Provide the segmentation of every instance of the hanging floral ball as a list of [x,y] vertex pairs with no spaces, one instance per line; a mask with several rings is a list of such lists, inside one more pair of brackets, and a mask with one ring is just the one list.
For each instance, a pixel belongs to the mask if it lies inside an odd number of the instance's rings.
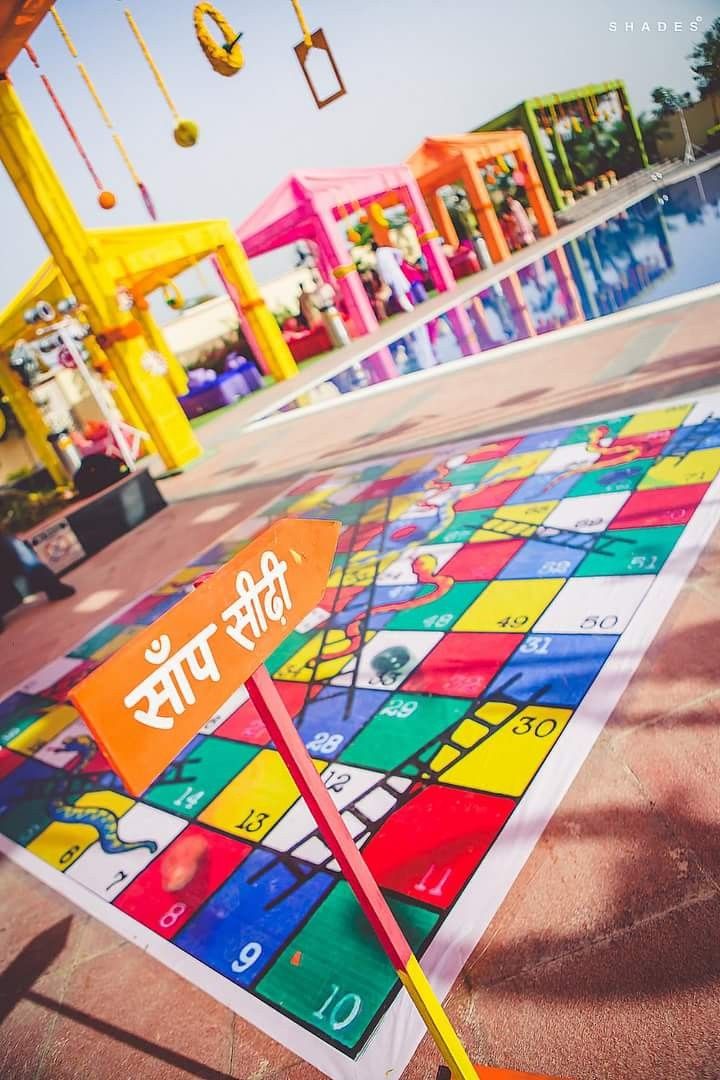
[[197,141],[199,133],[199,127],[194,121],[187,119],[181,119],[176,125],[173,133],[176,143],[183,148],[188,148],[194,146]]
[[105,210],[109,210],[115,207],[117,199],[114,193],[108,190],[101,190],[98,196],[98,202],[101,208]]

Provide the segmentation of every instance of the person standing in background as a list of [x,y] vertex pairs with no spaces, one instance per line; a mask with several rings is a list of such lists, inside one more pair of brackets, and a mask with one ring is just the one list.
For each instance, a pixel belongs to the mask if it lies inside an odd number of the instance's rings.
[[381,246],[372,240],[371,248],[375,255],[377,273],[382,282],[390,288],[399,306],[406,312],[412,311],[415,307],[410,297],[411,285],[402,269],[404,258],[403,254],[396,248],[389,246]]
[[535,241],[535,234],[527,212],[521,202],[512,195],[507,200],[507,206],[514,223],[514,229],[517,242],[520,247],[527,247]]
[[37,556],[28,545],[0,527],[0,632],[6,628],[2,616],[21,603],[24,595],[40,592],[45,592],[49,601],[56,602],[74,595],[75,589],[61,581]]

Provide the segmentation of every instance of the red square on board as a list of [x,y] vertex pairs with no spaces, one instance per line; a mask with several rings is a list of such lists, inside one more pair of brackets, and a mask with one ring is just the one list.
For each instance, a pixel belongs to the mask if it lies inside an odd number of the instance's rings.
[[491,508],[496,508],[502,506],[524,481],[520,479],[512,479],[493,484],[488,481],[487,486],[482,488],[478,491],[459,500],[454,506],[456,511],[468,511]]
[[467,698],[475,698],[486,688],[511,654],[524,638],[523,634],[449,632],[435,647],[402,685],[401,692],[417,692]]
[[687,523],[708,489],[709,485],[698,484],[675,487],[661,488],[633,493],[610,524],[609,529],[647,527],[670,525],[683,525]]
[[43,691],[43,695],[63,704],[74,686],[100,665],[100,661],[93,659],[87,659],[82,661],[75,667],[50,687]]
[[639,448],[638,458],[657,457],[671,437],[676,433],[676,429],[667,429],[640,435],[628,435],[614,439],[611,445],[613,451],[617,449],[635,447]]
[[375,481],[353,498],[352,502],[362,502],[390,497],[396,489],[407,481],[407,476],[400,477],[394,476],[384,479],[379,479]]
[[[93,755],[80,767],[79,772],[83,774],[94,774],[106,772],[114,772],[113,768],[104,755],[98,748]],[[65,768],[73,772],[80,760],[79,755],[66,764]]]
[[351,525],[342,532],[336,549],[337,553],[344,553],[362,550],[371,546],[372,541],[382,533],[384,527],[382,523],[363,523],[359,525]]
[[478,450],[474,451],[467,456],[466,463],[470,463],[504,457],[510,453],[522,441],[522,437],[515,437],[498,441],[479,448]]
[[447,909],[472,875],[515,807],[515,801],[509,797],[490,795],[433,784],[412,797],[402,808],[393,813],[363,850],[366,862],[381,887],[390,889],[438,908]]
[[[259,746],[266,746],[270,741],[270,736],[252,702],[247,700],[213,733],[220,737]],[[308,692],[308,684],[300,682],[275,681],[275,686],[292,718],[296,717],[303,708]]]
[[465,544],[443,567],[442,574],[451,577],[456,581],[481,581],[493,579],[519,550],[523,546],[524,540],[500,540],[483,543]]
[[0,780],[4,779],[20,765],[27,761],[27,757],[6,748],[0,748]]
[[254,848],[240,841],[191,824],[121,893],[115,903],[116,907],[130,915],[165,939],[170,939],[178,932],[210,895],[214,893],[237,868]]

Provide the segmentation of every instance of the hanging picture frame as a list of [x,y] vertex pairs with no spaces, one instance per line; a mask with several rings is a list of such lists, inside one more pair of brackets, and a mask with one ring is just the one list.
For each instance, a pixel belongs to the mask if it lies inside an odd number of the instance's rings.
[[[294,50],[313,98],[318,109],[322,109],[347,93],[345,84],[323,30],[319,28],[310,35],[310,44],[304,39],[294,47]],[[308,59],[313,49],[326,53],[334,76],[337,83],[337,88],[325,97],[321,97],[316,86],[308,67]]]

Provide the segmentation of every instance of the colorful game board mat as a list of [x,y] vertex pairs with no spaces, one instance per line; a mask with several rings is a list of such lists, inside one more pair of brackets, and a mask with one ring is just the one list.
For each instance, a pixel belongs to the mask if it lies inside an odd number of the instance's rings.
[[436,449],[312,475],[48,666],[0,702],[0,844],[9,857],[319,1068],[339,1080],[399,1076],[422,1035],[421,1024],[242,687],[140,800],[129,797],[65,697],[76,682],[181,598],[199,575],[224,563],[273,517],[284,515],[340,519],[344,527],[324,599],[272,655],[268,667],[327,788],[439,994],[446,994],[573,779],[720,517],[720,394],[508,437]]

